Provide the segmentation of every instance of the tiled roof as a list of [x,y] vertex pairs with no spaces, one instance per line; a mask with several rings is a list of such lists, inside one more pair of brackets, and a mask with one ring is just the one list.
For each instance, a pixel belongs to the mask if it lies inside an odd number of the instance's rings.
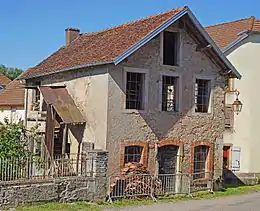
[[250,16],[252,17],[247,18],[224,23],[211,26],[205,27],[206,30],[212,38],[220,48],[223,48],[236,39],[240,36],[241,36],[241,32],[250,30],[255,31],[259,31],[260,29],[260,20],[256,19],[254,16]]
[[0,98],[0,106],[18,106],[23,106],[24,104],[24,94],[25,90],[24,85],[19,82],[18,80],[15,80],[13,81],[7,85],[6,89],[2,92],[1,91]]
[[46,59],[36,66],[27,70],[21,77],[23,78],[55,71],[67,68],[71,68],[77,66],[91,64],[93,63],[112,62],[112,60],[116,58],[143,38],[155,29],[168,20],[173,16],[182,11],[185,7],[182,8],[174,9],[157,15],[145,18],[118,26],[97,32],[90,33],[86,34],[82,34],[70,44],[61,48]]
[[0,85],[4,85],[4,86],[8,85],[11,81],[11,80],[1,73],[0,74]]

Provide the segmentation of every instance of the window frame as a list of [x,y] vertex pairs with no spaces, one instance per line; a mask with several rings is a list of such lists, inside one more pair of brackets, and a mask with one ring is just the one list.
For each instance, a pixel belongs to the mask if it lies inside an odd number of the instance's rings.
[[[198,74],[194,75],[193,82],[193,114],[200,115],[202,115],[213,114],[214,96],[214,76],[210,75],[196,75]],[[196,112],[195,96],[196,82],[197,78],[199,80],[208,80],[209,82],[210,93],[209,100],[208,111],[206,112]]]
[[213,170],[213,159],[214,159],[213,155],[214,143],[210,141],[197,141],[199,142],[194,142],[191,146],[191,166],[190,173],[193,175],[194,175],[194,160],[195,148],[199,146],[207,146],[208,148],[208,152],[205,169],[205,177],[201,178],[196,178],[193,176],[193,180],[202,180],[209,179],[214,175],[211,173],[206,174],[206,172],[212,172]]
[[[149,81],[148,83],[149,75],[149,70],[147,69],[142,68],[138,68],[124,67],[124,103],[123,107],[125,112],[130,112],[128,113],[137,112],[144,112],[147,110],[148,100],[148,89]],[[143,94],[142,103],[142,108],[144,109],[130,109],[126,108],[126,102],[127,94],[126,96],[127,88],[127,74],[128,72],[133,73],[139,73],[144,74],[144,76],[143,81],[144,79],[142,90],[142,96]]]
[[127,140],[129,141],[124,141],[120,146],[120,168],[124,168],[125,166],[125,148],[131,146],[139,146],[143,148],[141,158],[139,163],[143,165],[146,168],[148,164],[148,153],[149,145],[148,141],[135,141]]
[[[166,71],[162,71],[160,72],[159,89],[159,110],[163,112],[172,113],[179,113],[181,112],[182,104],[182,75],[178,73],[174,72]],[[163,100],[162,102],[163,88],[163,76],[175,77],[177,80],[176,104],[177,110],[175,111],[163,111],[162,108]]]
[[[170,28],[172,29],[167,29],[160,33],[160,65],[168,69],[173,69],[175,70],[181,67],[182,55],[182,49],[183,39],[182,30],[177,28]],[[177,56],[176,61],[177,59],[177,65],[168,65],[163,63],[164,57],[164,48],[163,50],[164,42],[164,33],[165,31],[170,32],[177,33],[178,35],[178,40],[177,44],[178,48],[177,53],[178,51]]]

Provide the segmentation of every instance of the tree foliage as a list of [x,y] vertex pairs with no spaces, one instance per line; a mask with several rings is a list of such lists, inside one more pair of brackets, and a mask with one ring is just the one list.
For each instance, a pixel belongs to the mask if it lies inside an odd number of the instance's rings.
[[21,69],[17,68],[7,67],[3,65],[0,65],[0,73],[4,74],[7,77],[11,80],[13,80],[19,76],[23,71]]
[[0,158],[23,158],[28,156],[32,153],[31,152],[29,144],[36,140],[37,139],[36,132],[36,127],[29,130],[25,128],[25,126],[21,123],[13,124],[15,123],[9,123],[6,119],[5,124],[0,123]]

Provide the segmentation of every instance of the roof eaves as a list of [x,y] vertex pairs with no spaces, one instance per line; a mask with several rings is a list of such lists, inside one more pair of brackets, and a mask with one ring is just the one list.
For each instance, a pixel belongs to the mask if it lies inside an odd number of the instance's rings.
[[169,19],[151,32],[147,35],[141,40],[139,41],[127,50],[113,60],[114,64],[116,65],[118,64],[130,55],[136,51],[152,39],[168,27],[184,15],[186,14],[189,9],[188,7],[184,7],[184,9],[174,15]]
[[250,35],[249,31],[246,32],[242,35],[230,43],[222,49],[222,50],[224,54],[236,45],[245,39]]
[[220,57],[222,60],[230,69],[235,75],[239,80],[242,76],[241,75],[230,62],[225,56],[218,46],[216,44],[208,34],[205,29],[199,22],[195,16],[191,11],[192,10],[188,9],[188,13],[187,13],[193,22],[197,27],[202,34],[206,39],[212,46],[213,48]]
[[83,65],[79,65],[67,68],[65,68],[61,69],[48,72],[41,73],[39,74],[35,74],[31,76],[19,77],[18,80],[24,80],[34,78],[40,77],[53,74],[68,71],[79,69],[85,68],[89,67],[102,65],[114,63],[113,62],[112,60],[108,60],[108,61],[97,62],[85,64]]

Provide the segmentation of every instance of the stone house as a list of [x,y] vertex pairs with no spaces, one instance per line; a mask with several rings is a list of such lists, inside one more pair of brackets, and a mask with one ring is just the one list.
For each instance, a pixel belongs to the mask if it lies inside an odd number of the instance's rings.
[[66,29],[66,44],[53,54],[36,66],[27,70],[19,79],[26,81],[26,123],[29,127],[37,122],[42,124],[39,130],[45,137],[45,150],[52,156],[61,153],[76,153],[93,148],[107,150],[109,154],[108,167],[109,174],[117,174],[124,165],[129,162],[137,162],[141,163],[153,172],[166,173],[174,173],[178,172],[191,173],[200,172],[199,178],[205,177],[205,172],[222,169],[223,138],[224,128],[223,98],[224,90],[224,80],[225,76],[240,78],[239,74],[208,35],[188,7],[183,7],[146,18],[97,32],[83,34],[77,29],[70,28]]
[[[230,61],[240,72],[243,76],[241,80],[230,79],[229,84],[229,90],[233,91],[237,89],[241,92],[239,97],[243,104],[247,109],[243,109],[239,115],[234,115],[233,121],[228,130],[225,131],[224,138],[224,161],[226,164],[227,169],[231,170],[241,178],[245,175],[248,176],[260,173],[260,166],[258,162],[260,158],[259,150],[260,146],[259,139],[260,134],[259,129],[260,125],[258,115],[259,111],[260,101],[253,90],[257,87],[259,83],[257,79],[259,75],[259,70],[260,62],[259,58],[260,50],[260,20],[252,16],[251,17],[206,27],[207,31]],[[232,101],[228,98],[234,98],[234,95],[227,95],[227,101]]]

